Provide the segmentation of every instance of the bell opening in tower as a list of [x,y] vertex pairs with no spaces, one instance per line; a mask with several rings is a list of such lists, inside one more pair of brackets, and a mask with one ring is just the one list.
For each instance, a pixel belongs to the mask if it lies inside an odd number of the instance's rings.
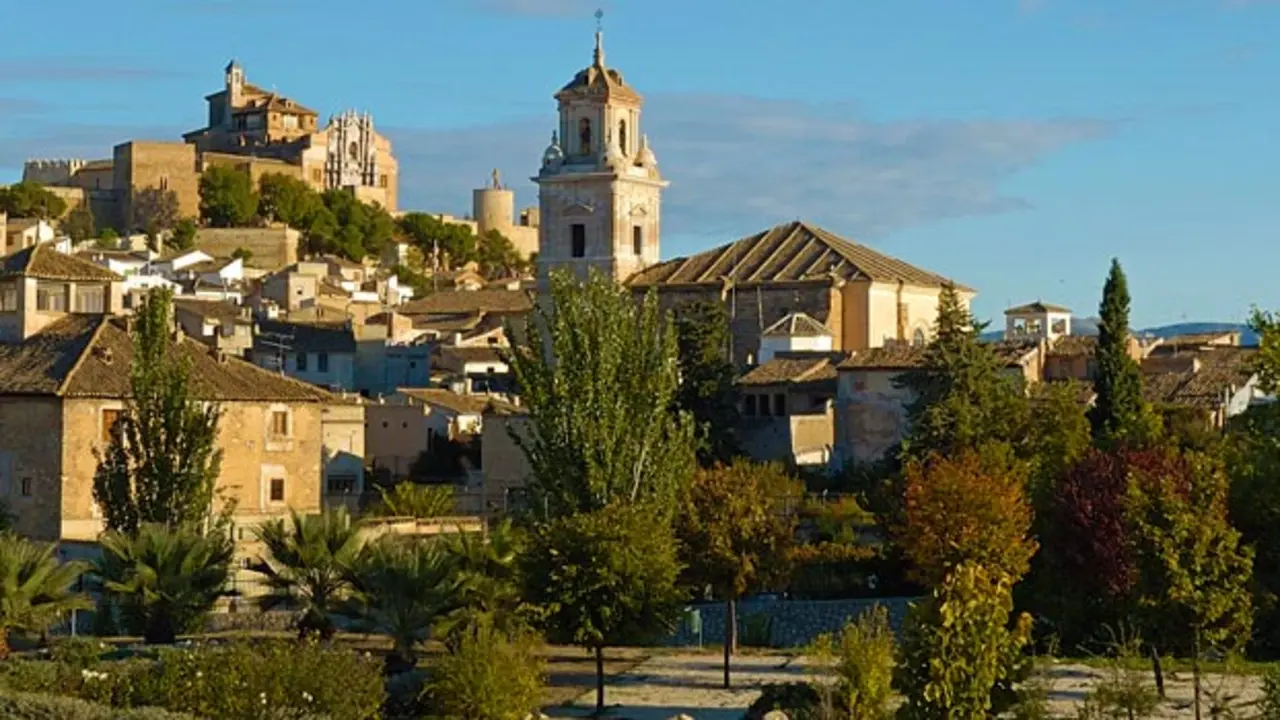
[[592,135],[590,118],[582,118],[579,124],[580,154],[585,155],[589,155],[591,151],[591,141]]

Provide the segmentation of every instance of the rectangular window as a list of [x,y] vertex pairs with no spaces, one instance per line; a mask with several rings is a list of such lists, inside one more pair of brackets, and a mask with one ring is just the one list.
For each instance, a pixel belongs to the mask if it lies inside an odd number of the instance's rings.
[[271,435],[278,437],[287,437],[289,433],[288,411],[279,410],[272,412],[271,421]]
[[383,188],[387,188],[389,186],[389,182],[388,175],[383,174],[379,176],[379,187]]
[[282,117],[283,128],[288,129],[297,129],[299,126],[299,119],[297,115],[287,114]]
[[109,444],[112,440],[115,427],[119,421],[121,413],[120,409],[103,409],[101,412],[101,441]]
[[585,257],[586,251],[586,229],[584,224],[573,224],[571,228],[572,257],[577,258],[581,258]]
[[768,395],[762,395],[758,397],[759,403],[758,404],[760,415],[767,417],[772,415],[772,409],[770,404]]
[[356,489],[357,477],[351,474],[334,474],[327,477],[326,488],[327,493],[333,495],[347,495],[354,494]]
[[40,282],[37,288],[37,310],[52,312],[67,312],[67,288],[65,284],[59,283],[46,283]]
[[307,369],[307,354],[303,352],[297,354],[296,361],[296,370],[300,372],[305,372]]
[[640,256],[643,252],[643,230],[642,226],[636,225],[633,228],[633,255]]
[[285,480],[282,478],[271,478],[269,488],[269,501],[275,503],[285,502]]
[[756,395],[747,394],[744,399],[744,415],[749,416],[754,416],[756,413]]
[[0,311],[7,312],[16,312],[18,309],[18,301],[19,289],[16,283],[11,282],[3,285],[0,289]]
[[75,312],[100,314],[105,312],[105,288],[98,286],[89,286],[76,288]]
[[317,370],[322,373],[326,373],[329,372],[329,357],[327,353],[322,352],[317,354]]
[[33,481],[31,477],[23,477],[20,482],[21,495],[24,497],[30,497],[33,493]]
[[786,396],[780,393],[774,395],[774,415],[777,416],[782,417],[786,415]]

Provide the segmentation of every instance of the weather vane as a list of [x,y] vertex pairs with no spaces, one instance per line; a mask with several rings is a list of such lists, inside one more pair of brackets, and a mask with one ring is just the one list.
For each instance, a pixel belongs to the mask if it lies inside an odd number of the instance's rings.
[[597,30],[598,32],[602,31],[602,20],[604,16],[604,13],[602,9],[597,9],[594,14],[595,20],[596,18]]

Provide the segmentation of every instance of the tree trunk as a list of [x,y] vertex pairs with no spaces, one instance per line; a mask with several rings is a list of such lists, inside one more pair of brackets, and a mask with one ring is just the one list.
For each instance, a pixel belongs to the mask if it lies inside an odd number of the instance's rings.
[[731,657],[736,647],[737,637],[736,604],[734,597],[731,595],[726,598],[724,641],[724,660],[723,685],[726,690],[731,687]]
[[596,674],[596,713],[603,713],[605,709],[605,678],[603,646],[595,646],[595,652]]
[[1195,720],[1201,720],[1201,700],[1202,694],[1200,654],[1201,656],[1200,641],[1200,633],[1198,628],[1193,633],[1193,682],[1194,704],[1194,712]]
[[9,632],[7,628],[0,628],[0,660],[5,660],[9,659],[11,651],[9,643]]
[[1150,646],[1153,673],[1158,695],[1162,699],[1166,698],[1161,661],[1159,655],[1158,649],[1154,645]]

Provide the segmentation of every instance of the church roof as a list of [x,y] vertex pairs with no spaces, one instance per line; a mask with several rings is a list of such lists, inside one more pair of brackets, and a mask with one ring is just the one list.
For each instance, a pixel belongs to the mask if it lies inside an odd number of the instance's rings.
[[829,337],[833,334],[824,324],[804,313],[797,311],[789,314],[767,328],[762,333],[762,337]]
[[[896,282],[925,287],[940,287],[952,282],[948,278],[922,269],[859,244],[844,239],[822,228],[800,221],[795,221],[771,228],[722,246],[692,256],[673,259],[650,267],[636,274],[627,282],[634,287],[711,284],[722,284],[726,279],[737,284],[813,281],[834,278],[845,280],[864,279],[880,282]],[[957,290],[973,292],[971,288],[955,283]]]
[[568,97],[593,96],[602,96],[608,98],[618,98],[641,102],[640,94],[624,82],[622,74],[617,69],[605,67],[602,34],[598,32],[596,36],[596,46],[593,64],[578,72],[573,79],[558,92],[555,97],[562,100]]

